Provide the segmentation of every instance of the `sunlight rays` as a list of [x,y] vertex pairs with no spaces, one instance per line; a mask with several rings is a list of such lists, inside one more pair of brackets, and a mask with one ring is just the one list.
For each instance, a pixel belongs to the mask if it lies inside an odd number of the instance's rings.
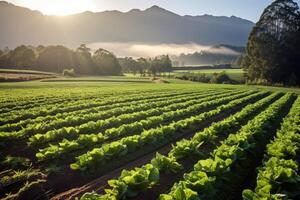
[[42,0],[44,1],[38,0],[23,0],[22,2],[30,7],[30,8],[38,10],[45,14],[49,15],[53,15],[62,16],[73,14],[86,11],[87,10],[94,10],[94,2],[90,0]]

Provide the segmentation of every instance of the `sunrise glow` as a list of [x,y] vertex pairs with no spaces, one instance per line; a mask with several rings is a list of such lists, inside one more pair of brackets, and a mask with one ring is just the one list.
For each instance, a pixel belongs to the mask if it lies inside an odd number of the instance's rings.
[[22,1],[29,7],[36,10],[40,11],[44,14],[49,15],[56,15],[61,16],[73,14],[83,12],[88,10],[92,11],[93,9],[93,1],[85,0],[57,0],[45,1],[35,0],[31,0],[29,1]]

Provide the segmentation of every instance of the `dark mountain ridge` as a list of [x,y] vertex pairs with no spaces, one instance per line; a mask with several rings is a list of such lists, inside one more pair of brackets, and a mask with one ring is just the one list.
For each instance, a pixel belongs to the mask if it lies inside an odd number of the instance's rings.
[[89,11],[77,14],[66,16],[52,16],[44,15],[40,12],[21,7],[2,1],[0,3],[0,33],[1,37],[0,44],[2,48],[6,46],[13,47],[22,44],[28,45],[51,44],[62,44],[71,47],[75,47],[82,43],[111,42],[150,43],[158,44],[161,43],[170,43],[179,44],[194,43],[204,45],[229,44],[239,46],[245,46],[249,34],[254,24],[250,21],[239,18],[234,16],[228,17],[223,16],[217,17],[209,15],[195,16],[186,15],[182,16],[157,6],[153,6],[145,10],[133,9],[127,12],[114,11],[94,12]]

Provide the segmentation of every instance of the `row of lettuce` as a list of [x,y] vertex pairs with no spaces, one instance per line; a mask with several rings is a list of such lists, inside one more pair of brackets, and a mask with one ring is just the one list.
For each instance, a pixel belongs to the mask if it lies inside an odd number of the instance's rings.
[[110,92],[112,93],[98,94],[100,93],[96,94],[93,93],[89,94],[85,94],[85,96],[76,94],[77,95],[66,94],[62,96],[49,96],[49,93],[46,93],[45,96],[26,97],[22,97],[18,96],[18,98],[14,99],[3,99],[0,103],[0,109],[1,117],[6,116],[12,113],[16,113],[21,110],[21,111],[32,110],[37,110],[43,108],[51,108],[51,106],[56,105],[60,106],[76,102],[82,102],[87,101],[91,99],[103,99],[110,96],[124,95],[124,92],[114,93],[116,92]]
[[175,95],[179,93],[188,94],[188,92],[178,92],[169,92],[165,94],[161,92],[153,93],[142,95],[137,92],[130,94],[126,96],[120,94],[116,95],[104,94],[100,96],[92,98],[85,98],[73,101],[64,102],[59,104],[52,104],[39,107],[35,107],[31,109],[19,110],[14,111],[6,113],[0,115],[1,119],[0,123],[1,129],[5,128],[5,125],[11,127],[16,123],[20,123],[20,121],[25,121],[29,119],[34,119],[44,117],[54,116],[61,113],[68,113],[76,111],[82,111],[87,109],[91,109],[96,107],[118,103],[128,103],[132,101],[141,100],[145,100],[148,98],[157,98],[161,95],[166,97]]
[[29,99],[20,97],[16,99],[2,99],[0,103],[1,103],[0,108],[1,113],[4,113],[13,111],[21,109],[29,109],[35,107],[40,106],[57,103],[70,101],[81,98],[78,96],[66,96],[65,98],[55,97],[50,97],[41,96],[43,97],[37,96],[39,97],[32,97]]
[[[129,107],[132,109],[135,107],[131,104],[143,105],[145,106],[155,98],[154,102],[165,101],[169,98],[179,98],[182,96],[187,96],[187,93],[181,94],[174,93],[160,96],[156,95],[146,95],[142,97],[136,95],[124,98],[120,97],[103,101],[94,100],[95,103],[90,103],[89,108],[85,108],[85,104],[79,104],[75,106],[79,109],[71,112],[65,112],[54,115],[41,116],[33,119],[29,119],[21,121],[11,124],[7,124],[0,127],[1,132],[0,135],[3,139],[14,139],[22,137],[27,137],[36,133],[45,133],[54,129],[62,128],[66,125],[74,125],[87,122],[90,120],[94,120],[103,119],[119,113],[123,113],[122,110],[128,111],[125,109]],[[192,92],[191,96],[195,95]],[[84,107],[81,110],[80,107]]]
[[[114,109],[109,110],[91,114],[85,117],[77,117],[67,122],[69,126],[58,129],[51,130],[43,134],[35,134],[29,138],[29,146],[37,146],[60,139],[65,138],[70,139],[74,139],[78,138],[82,134],[96,134],[103,131],[114,127],[118,127],[123,124],[127,124],[144,119],[149,118],[149,122],[154,120],[158,118],[152,116],[159,116],[163,117],[168,116],[169,112],[171,112],[177,109],[183,109],[202,101],[206,95],[197,95],[193,95],[186,97],[181,97],[177,96],[173,98],[164,98],[159,101],[155,102],[147,102],[135,105],[130,105],[126,107],[117,107]],[[113,135],[113,132],[111,131],[110,135]],[[118,116],[117,118],[114,116]]]
[[279,100],[273,104],[266,110],[258,115],[244,126],[235,134],[231,134],[224,140],[220,146],[215,149],[210,158],[198,161],[194,166],[194,170],[186,175],[185,173],[183,180],[174,184],[174,185],[169,193],[160,195],[160,199],[164,200],[167,199],[180,199],[182,195],[185,199],[214,199],[214,196],[218,194],[217,188],[223,188],[219,186],[223,184],[223,186],[227,183],[226,178],[224,181],[224,177],[227,177],[227,181],[232,175],[232,170],[238,162],[242,161],[247,162],[248,153],[254,150],[263,141],[267,134],[269,134],[273,124],[279,121],[288,103],[294,98],[291,94],[287,94]]
[[[198,113],[204,109],[212,108],[224,102],[227,102],[232,99],[239,96],[243,96],[251,93],[251,92],[235,94],[231,92],[229,93],[212,95],[208,97],[196,100],[193,100],[185,102],[172,104],[169,106],[142,111],[136,113],[121,115],[116,118],[115,117],[100,121],[100,123],[93,123],[89,130],[81,131],[81,125],[77,128],[71,128],[73,134],[67,133],[65,136],[63,133],[62,137],[69,137],[73,135],[69,140],[65,139],[61,142],[57,144],[54,144],[41,150],[36,156],[41,160],[47,160],[60,157],[69,152],[76,150],[83,149],[87,147],[92,147],[108,141],[115,140],[121,138],[125,141],[124,137],[128,137],[141,134],[141,133],[153,128],[158,127],[162,124],[170,124],[173,120],[177,121],[184,118],[189,117]],[[44,142],[45,141],[51,141],[61,136],[60,131],[53,135],[53,131],[51,135],[45,134],[35,140],[35,144]],[[103,130],[102,133],[91,134],[91,132],[100,131]],[[31,137],[29,142],[33,141]]]
[[[140,95],[130,95],[130,97],[116,98],[116,101],[111,104],[106,104],[111,100],[102,100],[103,105],[90,108],[81,111],[82,113],[90,111],[95,112],[97,111],[103,114],[98,116],[100,126],[94,122],[92,123],[79,123],[79,126],[71,126],[62,128],[67,131],[66,136],[71,139],[63,141],[69,144],[60,146],[63,148],[66,146],[70,147],[69,151],[75,151],[86,147],[90,148],[97,145],[107,142],[112,143],[110,140],[118,139],[124,136],[136,135],[145,130],[159,126],[162,124],[170,124],[174,120],[178,120],[198,114],[206,110],[210,110],[222,104],[237,98],[247,97],[249,99],[263,95],[263,93],[259,94],[255,91],[229,90],[220,90],[216,91],[206,90],[204,94],[202,91],[184,92],[169,92],[166,94],[161,93]],[[4,189],[14,184],[14,181],[20,183],[20,190],[16,193],[12,192],[8,197],[14,197],[18,196],[34,187],[39,187],[45,183],[45,176],[39,170],[32,173],[28,170],[23,171],[19,170],[14,174],[3,175],[3,185]],[[38,122],[45,122],[45,126],[55,121],[53,117],[60,116],[63,120],[62,114],[79,113],[76,111],[66,112],[61,114],[28,118],[27,124]],[[21,131],[28,131],[27,137],[34,133],[38,129],[30,130],[28,126],[22,127],[20,122]],[[37,148],[46,144],[48,142],[34,143],[29,142],[29,146]],[[15,126],[1,126],[1,130],[14,127],[17,133],[19,127]],[[90,125],[88,131],[79,129],[80,125]],[[47,140],[55,143],[61,139],[55,136]],[[54,158],[59,158],[69,152],[63,152]],[[7,132],[5,134],[11,137],[15,134]],[[44,135],[53,136],[48,130]],[[74,148],[77,141],[79,149]],[[79,117],[86,116],[91,116],[83,114]],[[93,133],[101,130],[102,133]],[[51,157],[48,151],[47,156]],[[44,124],[39,125],[44,128]],[[11,192],[8,188],[6,192]],[[116,102],[119,98],[120,103]],[[101,140],[104,136],[105,140]],[[16,125],[16,123],[9,125]]]
[[[93,107],[76,111],[68,112],[63,112],[58,114],[35,118],[29,118],[31,123],[42,122],[41,128],[45,128],[45,125],[55,122],[59,125],[58,116],[65,121],[60,121],[65,123],[68,119],[64,119],[63,114],[67,116],[71,113],[75,116],[84,120],[84,117],[97,116],[92,114],[86,114],[90,112],[95,113],[101,113],[97,119],[102,119],[101,124],[106,123],[104,130],[109,126],[120,127],[121,122],[126,123],[152,116],[159,115],[171,110],[175,110],[181,108],[185,108],[197,103],[208,96],[216,96],[227,92],[226,90],[218,91],[205,90],[205,94],[201,91],[171,91],[163,92],[145,93],[142,95],[137,93],[128,95],[102,99],[103,98],[96,98],[97,101],[102,102],[100,106]],[[36,191],[38,187],[41,191],[41,195],[43,194],[42,190],[47,178],[45,174],[52,173],[52,170],[57,170],[50,166],[42,173],[37,169],[32,169],[32,164],[29,159],[22,157],[6,156],[4,159],[1,155],[1,168],[10,170],[5,170],[1,172],[0,179],[0,199],[22,199],[24,194],[31,190]],[[25,124],[18,123],[23,131],[27,130],[28,134],[33,134],[37,129],[31,130],[26,127],[21,127]],[[18,130],[19,127],[10,125],[16,125],[17,123],[5,126],[1,126],[2,130],[10,128],[13,129]],[[92,139],[95,134],[88,134],[88,131],[84,136],[90,139],[90,143],[85,146],[89,146],[94,139]],[[237,93],[242,93],[242,91],[237,92],[221,95],[228,96]],[[73,127],[67,127],[67,129],[74,130]],[[156,107],[160,111],[154,111]],[[7,131],[7,136],[11,133]],[[117,121],[113,121],[113,119],[118,119]],[[105,121],[104,119],[110,119],[110,120]],[[30,146],[35,147],[34,145],[30,144]],[[115,116],[119,116],[119,118],[113,117]],[[130,113],[128,114],[121,114],[123,113]],[[81,97],[77,99],[82,99]],[[56,127],[51,128],[55,129]]]
[[39,107],[35,107],[31,109],[23,110],[13,111],[9,113],[4,113],[0,122],[1,125],[18,123],[20,121],[28,119],[33,119],[50,116],[54,116],[61,113],[68,113],[76,111],[80,111],[96,107],[118,103],[128,103],[132,101],[141,100],[145,100],[148,98],[153,98],[151,99],[157,98],[160,96],[172,96],[178,94],[188,94],[188,92],[181,92],[171,91],[167,93],[160,92],[152,93],[154,92],[147,93],[146,92],[144,96],[137,92],[130,93],[127,95],[118,94],[118,95],[103,94],[103,95],[91,98],[82,98],[75,101],[71,101],[59,104],[46,105]]
[[[68,93],[68,90],[62,95],[57,95],[53,92],[46,92],[41,96],[18,96],[14,99],[6,98],[2,99],[0,107],[1,115],[7,113],[5,112],[10,112],[14,113],[19,110],[26,110],[24,109],[37,110],[43,107],[50,107],[50,105],[63,105],[69,103],[74,103],[75,101],[82,102],[87,102],[92,99],[103,99],[109,97],[114,97],[128,95],[138,94],[138,91],[113,91],[102,93],[98,91],[97,93],[86,93],[83,91],[79,94]],[[147,94],[162,93],[159,91],[147,91],[146,89],[145,93]],[[171,92],[177,92],[176,91],[168,91]]]
[[[97,170],[98,167],[104,165],[108,163],[112,160],[115,160],[129,154],[129,153],[133,153],[139,150],[143,150],[144,147],[154,146],[158,146],[166,144],[170,142],[181,135],[195,128],[197,124],[202,123],[210,118],[219,114],[223,111],[228,110],[234,107],[237,103],[242,103],[249,102],[251,99],[260,97],[262,94],[251,91],[240,94],[233,95],[226,97],[203,103],[202,105],[204,108],[211,107],[214,105],[220,105],[217,108],[210,111],[195,115],[195,110],[190,110],[194,115],[189,117],[150,129],[142,131],[140,134],[124,137],[118,140],[108,143],[103,144],[100,148],[95,148],[92,150],[77,157],[75,163],[71,164],[72,169],[85,171],[88,170]],[[235,102],[236,104],[231,103]]]
[[[151,160],[151,162],[142,166],[129,171],[127,170],[123,170],[119,178],[107,181],[111,189],[105,190],[107,194],[101,195],[94,193],[88,193],[83,196],[82,199],[126,199],[135,196],[140,192],[159,184],[160,174],[167,173],[178,173],[183,167],[180,163],[181,160],[189,156],[194,156],[201,159],[203,156],[201,152],[202,146],[208,143],[213,143],[217,141],[221,134],[223,134],[246,123],[249,118],[277,99],[282,95],[278,93],[274,93],[253,104],[250,104],[239,112],[219,122],[213,124],[209,127],[200,132],[197,132],[190,140],[184,139],[177,142],[166,156],[158,154]],[[206,114],[206,120],[210,116],[227,110],[242,104],[246,101],[247,97],[235,100],[234,100],[229,103],[209,112],[211,114]],[[204,118],[202,113],[200,120],[194,123],[186,124],[186,127],[180,127],[185,128],[199,124]],[[254,98],[253,94],[250,98]],[[264,92],[259,95],[265,94]]]
[[[195,103],[202,98],[223,93],[228,91],[222,91],[214,92],[210,90],[205,90],[205,94],[200,91],[169,91],[165,92],[159,91],[148,93],[147,91],[142,95],[138,92],[129,94],[116,96],[100,95],[88,96],[92,99],[92,103],[97,102],[97,106],[80,109],[80,106],[85,107],[85,103],[91,100],[84,97],[70,97],[66,96],[66,102],[71,101],[70,106],[76,101],[78,110],[67,112],[63,112],[53,115],[42,116],[35,118],[34,117],[15,123],[0,126],[0,128],[4,135],[13,139],[14,132],[22,132],[22,136],[27,136],[34,135],[36,132],[47,133],[47,128],[51,129],[55,129],[60,126],[64,127],[69,120],[68,116],[76,118],[81,125],[80,120],[86,120],[86,118],[93,120],[98,119],[95,121],[102,119],[101,124],[107,119],[105,127],[119,124],[119,120],[122,120],[125,124],[134,119],[141,119],[147,116],[161,114],[169,109],[175,109],[176,106],[181,107],[183,102],[188,102],[186,105]],[[42,172],[38,169],[32,169],[32,162],[28,159],[24,157],[9,156],[0,156],[1,166],[2,170],[0,176],[0,199],[28,199],[22,196],[31,191],[36,191],[41,190],[39,194],[43,195],[43,187],[47,178],[46,174],[51,174],[53,170],[57,170],[50,165]],[[43,104],[47,105],[47,101],[52,107],[51,103],[59,103],[53,99],[48,100],[43,98],[33,99],[33,104],[36,106],[40,105],[41,108],[28,109],[26,112],[28,113],[34,110],[38,111],[42,109],[46,110],[50,107],[43,107]],[[13,108],[11,113],[15,112],[14,110],[20,109],[22,103],[7,102],[6,105]],[[93,141],[93,134],[89,135],[89,131],[85,136]],[[65,129],[72,131],[72,123]],[[156,108],[163,109],[158,112],[152,111]],[[20,110],[19,115],[23,115],[24,110]],[[119,118],[113,116],[120,116],[118,121],[111,121]],[[25,104],[25,108],[29,108],[29,104]],[[42,100],[41,104],[34,102],[38,102]],[[30,144],[31,148],[36,146]],[[67,106],[70,104],[61,104]],[[43,200],[44,196],[39,198]],[[129,113],[135,113],[132,115]],[[70,122],[74,123],[74,120]]]
[[300,180],[299,165],[300,157],[299,153],[300,147],[300,97],[298,97],[286,118],[284,120],[280,130],[278,130],[275,138],[267,147],[265,158],[263,164],[259,169],[255,191],[247,189],[243,191],[243,197],[245,200],[276,199],[300,199]]
[[[263,99],[247,106],[239,112],[195,134],[193,138],[189,140],[184,139],[178,142],[173,146],[171,151],[165,156],[158,154],[152,159],[150,163],[138,168],[129,171],[123,170],[119,179],[114,179],[107,181],[110,188],[105,190],[105,194],[101,195],[94,193],[88,193],[82,196],[81,200],[96,199],[126,199],[138,195],[138,193],[151,188],[155,185],[159,184],[160,173],[176,173],[183,169],[179,161],[184,158],[193,155],[201,159],[194,165],[194,170],[185,174],[182,180],[174,184],[169,193],[160,195],[159,198],[163,200],[178,200],[213,199],[217,193],[218,189],[222,188],[222,184],[226,184],[225,176],[230,177],[233,169],[237,162],[244,162],[248,154],[260,143],[271,128],[273,123],[277,122],[281,119],[288,104],[294,100],[293,94],[287,94],[277,100],[282,95],[277,92]],[[235,134],[230,134],[211,154],[210,158],[203,159],[203,155],[201,152],[201,146],[206,143],[214,143],[220,135],[225,132],[230,133],[231,130],[241,126],[243,127]],[[290,122],[287,124],[284,132],[291,129],[296,130],[295,125]],[[294,106],[290,113],[296,112]],[[294,105],[300,104],[298,99]],[[298,111],[298,121],[299,119],[299,109]],[[272,148],[272,144],[267,147]],[[260,113],[266,107],[268,108]],[[257,115],[252,119],[253,115]]]
[[[55,98],[39,100],[33,100],[25,102],[21,102],[15,101],[16,102],[3,103],[0,107],[0,112],[2,116],[11,113],[21,110],[26,110],[38,107],[47,106],[45,105],[59,104],[67,102],[79,100],[78,99],[77,97],[67,97],[65,98]],[[29,103],[30,102],[32,103]]]
[[[99,132],[106,128],[113,127],[119,124],[127,123],[133,120],[157,114],[160,112],[154,109],[165,106],[168,106],[174,109],[174,105],[178,104],[179,107],[181,103],[187,101],[190,103],[195,103],[202,98],[207,97],[207,95],[211,95],[220,93],[222,92],[209,92],[206,94],[193,93],[189,95],[185,94],[168,95],[166,96],[153,99],[151,98],[123,103],[119,103],[92,108],[93,110],[88,109],[89,113],[85,110],[81,111],[83,114],[73,113],[68,115],[65,119],[57,118],[48,122],[39,123],[23,128],[19,131],[11,132],[12,133],[3,132],[0,137],[7,140],[25,137],[29,137],[29,146],[39,148],[40,146],[49,142],[53,142],[58,141],[63,138],[74,139],[81,134],[90,134]],[[181,107],[189,105],[185,104]],[[114,116],[120,116],[117,118]]]

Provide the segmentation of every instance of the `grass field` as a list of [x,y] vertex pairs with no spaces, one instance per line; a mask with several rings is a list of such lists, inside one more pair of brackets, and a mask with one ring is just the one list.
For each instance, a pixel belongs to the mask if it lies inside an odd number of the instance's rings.
[[126,83],[133,83],[137,82],[138,83],[151,83],[151,80],[148,78],[139,77],[125,76],[92,76],[88,77],[71,77],[65,78],[67,77],[62,77],[51,79],[42,80],[42,82],[106,82],[111,83],[115,82]]
[[180,73],[180,74],[185,73],[198,73],[205,74],[209,76],[211,76],[215,73],[219,73],[224,72],[232,79],[237,81],[240,82],[244,80],[244,71],[241,69],[205,69],[203,70],[191,70],[187,71],[183,70],[177,70],[173,72],[173,74]]
[[[300,89],[256,86],[202,84],[170,79],[168,84],[130,77],[81,77],[83,78],[54,79],[50,82],[33,81],[21,83],[0,83],[0,151],[0,199],[74,199],[78,197],[84,199],[170,199],[216,199],[240,199],[244,197],[258,195],[262,198],[274,193],[255,186],[257,181],[261,181],[266,173],[286,173],[273,170],[287,163],[286,159],[290,159],[288,168],[296,172],[289,176],[264,182],[265,187],[277,188],[275,193],[285,193],[281,186],[285,183],[298,177],[296,170],[300,145],[299,140],[291,140],[298,137],[300,106]],[[289,132],[288,138],[284,136],[282,132]],[[289,194],[295,194],[292,186]]]

